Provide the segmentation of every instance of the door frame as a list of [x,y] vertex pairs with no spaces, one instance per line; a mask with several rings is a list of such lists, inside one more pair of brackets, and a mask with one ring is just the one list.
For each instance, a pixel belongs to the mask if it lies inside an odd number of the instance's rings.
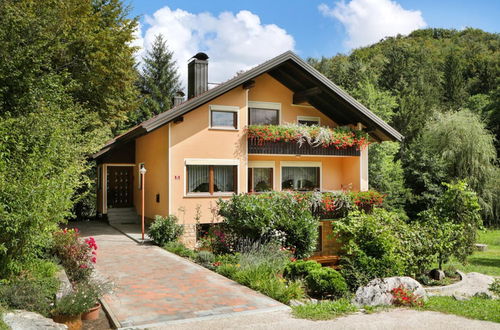
[[[107,205],[107,185],[108,167],[134,167],[137,165],[134,163],[103,163],[102,166],[102,175],[103,177],[101,178],[102,182],[102,194],[101,198],[102,202],[102,213],[106,215],[108,210]],[[134,190],[134,182],[132,186]]]

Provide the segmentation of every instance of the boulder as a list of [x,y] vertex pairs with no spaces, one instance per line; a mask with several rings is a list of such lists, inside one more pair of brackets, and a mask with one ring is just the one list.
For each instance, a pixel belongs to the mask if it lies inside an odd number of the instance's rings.
[[476,250],[481,251],[487,251],[488,247],[488,245],[486,244],[481,244],[478,243],[474,244],[474,245],[476,249]]
[[440,281],[444,279],[445,278],[445,274],[442,270],[438,269],[433,269],[429,272],[429,276],[433,279],[437,281]]
[[17,310],[8,312],[3,315],[3,320],[11,330],[38,330],[42,329],[47,330],[54,330],[67,329],[68,326],[54,322],[52,319],[46,318],[39,314],[22,310]]
[[70,282],[64,269],[60,269],[56,275],[60,282],[60,285],[58,290],[56,293],[56,300],[59,300],[66,295],[72,292],[73,290],[72,286]]
[[422,285],[411,277],[390,277],[389,278],[375,279],[369,282],[366,286],[358,288],[353,303],[359,306],[363,306],[392,305],[393,297],[390,291],[400,286],[403,286],[417,295],[425,299],[427,298],[426,292]]

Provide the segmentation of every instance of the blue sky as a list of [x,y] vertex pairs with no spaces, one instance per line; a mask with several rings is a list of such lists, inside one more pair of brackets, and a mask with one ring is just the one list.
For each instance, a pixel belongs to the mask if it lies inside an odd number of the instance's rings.
[[343,1],[299,0],[236,1],[222,0],[195,1],[179,0],[127,0],[132,8],[131,16],[140,16],[141,26],[139,46],[148,49],[156,34],[161,33],[165,35],[181,69],[190,54],[200,50],[206,51],[220,73],[213,75],[214,80],[224,80],[238,70],[244,70],[288,49],[292,49],[302,57],[332,56],[340,52],[347,53],[350,49],[375,42],[385,35],[406,34],[417,28],[426,27],[439,27],[460,29],[470,26],[492,32],[500,32],[500,0],[473,0],[463,1],[441,0],[347,0]]

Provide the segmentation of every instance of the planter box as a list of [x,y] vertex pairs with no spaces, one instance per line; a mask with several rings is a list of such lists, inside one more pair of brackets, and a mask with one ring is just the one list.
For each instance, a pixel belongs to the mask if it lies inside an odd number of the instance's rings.
[[248,139],[248,154],[275,154],[298,155],[307,155],[330,156],[360,156],[360,151],[355,147],[351,147],[343,149],[338,149],[333,146],[327,147],[313,147],[305,143],[301,147],[296,141],[288,142],[279,141],[277,142],[264,142],[260,144],[257,139]]

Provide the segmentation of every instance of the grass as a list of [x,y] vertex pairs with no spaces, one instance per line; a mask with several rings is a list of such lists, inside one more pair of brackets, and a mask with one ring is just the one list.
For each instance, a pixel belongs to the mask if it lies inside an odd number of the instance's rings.
[[500,276],[500,230],[495,230],[480,231],[479,236],[478,243],[488,244],[488,250],[483,252],[479,251],[475,251],[472,255],[468,257],[468,262],[466,265],[462,265],[457,261],[453,260],[445,265],[446,266],[450,265],[464,272],[477,272],[493,276]]
[[468,318],[489,321],[500,323],[500,300],[494,300],[474,297],[469,300],[461,301],[456,301],[453,297],[441,296],[437,296],[433,297],[430,297],[424,306],[418,309],[424,310],[428,310],[457,315]]
[[297,306],[292,307],[292,312],[295,317],[304,319],[317,320],[327,320],[336,318],[340,316],[358,311],[357,307],[351,304],[351,302],[347,299],[340,299],[335,301],[325,301],[318,303],[311,303],[303,305]]
[[7,311],[1,304],[0,306],[0,330],[8,330],[10,329],[7,325],[3,320],[3,313],[4,315]]

